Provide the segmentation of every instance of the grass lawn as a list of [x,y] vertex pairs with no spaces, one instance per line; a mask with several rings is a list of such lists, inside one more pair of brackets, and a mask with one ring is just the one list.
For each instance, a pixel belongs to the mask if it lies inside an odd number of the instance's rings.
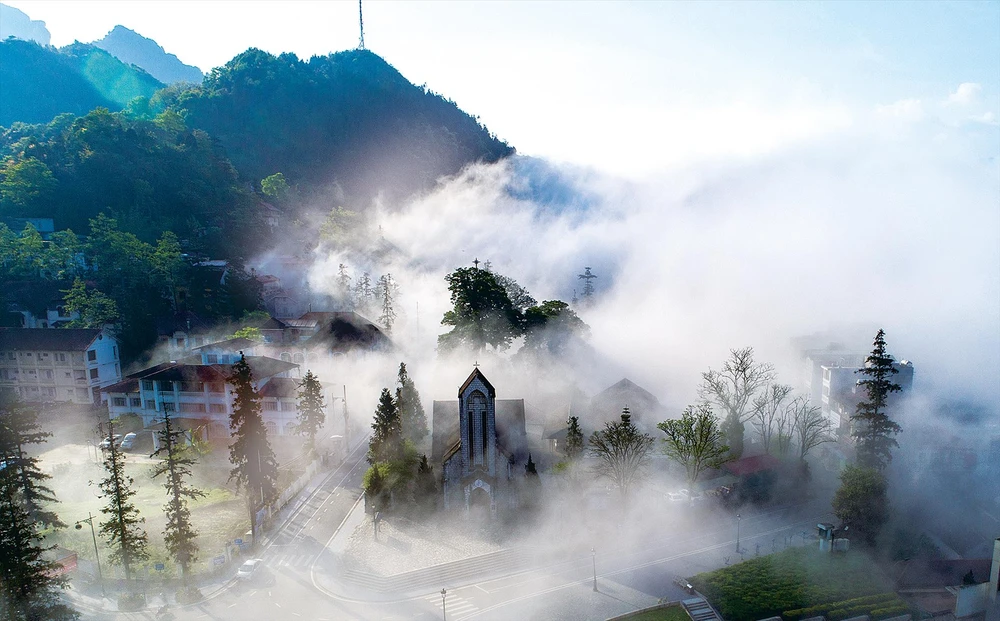
[[630,617],[628,621],[692,621],[685,610],[680,606],[671,606],[671,607],[649,611]]
[[[792,548],[782,552],[746,561],[733,566],[691,577],[692,584],[706,596],[723,617],[729,621],[753,621],[818,605],[885,593],[891,590],[891,585],[871,558],[858,549],[845,554],[829,554],[814,548]],[[798,618],[798,614],[788,614],[786,619]]]

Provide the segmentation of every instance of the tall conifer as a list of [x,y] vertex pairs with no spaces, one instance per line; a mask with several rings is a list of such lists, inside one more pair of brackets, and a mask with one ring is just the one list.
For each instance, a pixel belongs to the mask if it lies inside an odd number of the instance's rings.
[[[126,580],[131,580],[134,565],[149,559],[147,534],[142,526],[145,522],[133,500],[136,493],[133,487],[134,481],[124,470],[125,456],[112,440],[105,455],[103,465],[107,475],[98,485],[101,492],[100,497],[107,500],[107,504],[100,510],[108,519],[100,524],[100,534],[112,549],[109,558],[110,562],[123,567]],[[114,423],[110,420],[107,426],[109,438],[114,438]]]
[[898,371],[894,365],[894,359],[886,350],[884,331],[880,329],[875,337],[873,350],[866,359],[864,368],[855,372],[867,376],[857,383],[867,391],[867,400],[858,403],[856,412],[851,418],[853,425],[852,433],[857,445],[857,460],[859,465],[881,471],[885,469],[891,461],[891,450],[899,445],[893,436],[901,432],[901,427],[889,418],[887,412],[888,398],[891,393],[900,391],[901,387],[890,380]]

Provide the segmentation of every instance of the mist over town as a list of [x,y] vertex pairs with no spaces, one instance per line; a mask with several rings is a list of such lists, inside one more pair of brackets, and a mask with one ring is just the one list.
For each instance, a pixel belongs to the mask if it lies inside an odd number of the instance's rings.
[[[211,23],[216,37],[197,45],[164,4],[91,6],[10,0],[0,13],[0,619],[669,619],[673,621],[887,621],[1000,619],[1000,19],[997,2],[903,5],[598,3],[560,4],[252,3],[227,22],[228,3],[204,3],[200,29]],[[478,37],[479,56],[458,52]]]

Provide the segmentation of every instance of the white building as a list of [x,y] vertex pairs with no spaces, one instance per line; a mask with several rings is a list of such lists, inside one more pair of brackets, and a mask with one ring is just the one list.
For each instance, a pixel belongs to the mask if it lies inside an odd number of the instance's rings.
[[[181,426],[199,430],[204,439],[229,438],[229,417],[232,412],[232,385],[228,383],[233,364],[239,360],[239,354],[203,353],[202,358],[192,357],[180,362],[164,363],[129,375],[122,381],[104,390],[108,400],[109,417],[113,419],[127,413],[139,414],[146,428],[163,420],[163,412],[170,412],[172,419],[186,419]],[[269,435],[287,435],[293,433],[297,415],[297,402],[298,380],[289,376],[297,373],[298,365],[267,357],[248,355],[246,359],[251,368],[255,385],[262,398],[262,416]]]
[[105,330],[92,329],[0,328],[0,387],[12,389],[24,400],[30,402],[68,402],[87,404],[100,402],[101,389],[120,381],[121,377],[118,341]]

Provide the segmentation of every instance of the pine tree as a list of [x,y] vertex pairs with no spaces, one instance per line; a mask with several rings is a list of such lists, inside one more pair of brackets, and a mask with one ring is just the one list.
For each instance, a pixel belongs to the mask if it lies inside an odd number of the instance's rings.
[[161,446],[153,453],[153,457],[163,454],[165,459],[154,466],[151,475],[153,479],[166,474],[168,479],[164,485],[168,496],[168,501],[164,508],[167,521],[163,534],[168,553],[176,560],[181,567],[182,579],[186,587],[190,566],[196,561],[199,548],[195,541],[198,534],[191,522],[188,500],[204,497],[205,493],[188,485],[187,480],[191,475],[191,466],[196,462],[191,453],[184,445],[187,436],[185,430],[174,427],[170,415],[165,412],[163,421],[164,427],[158,433]]
[[567,421],[567,430],[566,447],[565,451],[566,455],[571,461],[575,461],[582,453],[584,449],[584,438],[579,425],[579,419],[575,416],[570,416]]
[[268,441],[265,427],[261,414],[261,399],[253,383],[252,370],[242,354],[240,361],[233,365],[233,373],[228,380],[233,387],[234,398],[230,424],[235,439],[230,448],[230,462],[234,465],[228,480],[236,482],[237,489],[245,488],[247,492],[247,506],[250,518],[253,541],[258,541],[256,513],[276,498],[276,483],[278,476],[277,461]]
[[391,333],[392,327],[396,319],[397,315],[394,309],[394,301],[398,291],[398,287],[392,279],[391,274],[387,274],[380,277],[376,287],[376,297],[381,304],[381,312],[379,318],[379,322],[384,326],[387,333]]
[[[124,472],[125,456],[111,441],[103,463],[107,476],[97,484],[101,492],[100,497],[109,501],[100,511],[109,519],[100,523],[99,532],[112,549],[108,560],[113,564],[122,565],[126,580],[131,580],[133,565],[149,559],[147,534],[141,526],[145,522],[133,500],[136,493],[133,488],[134,480]],[[114,438],[114,422],[108,421],[108,437]]]
[[[25,474],[33,469],[37,471],[37,461],[24,455],[24,445],[45,442],[47,434],[38,432],[34,411],[23,406],[14,396],[3,391],[0,395],[0,458],[5,466],[0,469],[0,578],[0,612],[3,619],[26,620],[43,619],[57,621],[76,619],[79,615],[61,601],[59,591],[69,585],[65,579],[54,574],[57,564],[42,558],[46,550],[40,530],[42,524],[36,516],[47,513],[38,505],[40,501],[55,501],[50,491],[39,492],[35,487],[44,487],[41,483],[46,476],[37,477]],[[49,512],[50,523],[58,523],[58,518]]]
[[324,403],[321,384],[318,379],[310,370],[305,375],[299,385],[298,400],[298,423],[296,427],[296,432],[307,437],[307,451],[309,455],[315,455],[315,438],[320,429],[325,423]]
[[883,471],[891,461],[891,449],[898,446],[898,442],[892,437],[901,431],[901,427],[887,416],[888,397],[891,393],[900,391],[901,387],[890,380],[898,371],[894,365],[894,359],[886,350],[884,331],[880,329],[874,339],[874,347],[870,355],[866,358],[865,367],[855,372],[868,376],[857,383],[867,390],[867,400],[858,403],[856,412],[851,418],[853,425],[853,435],[857,444],[857,461],[860,466]]
[[420,396],[412,379],[408,376],[405,363],[400,363],[398,375],[395,401],[399,416],[403,438],[417,445],[426,437],[428,430],[425,412],[422,406]]
[[14,393],[3,390],[0,394],[0,430],[3,434],[4,442],[9,442],[10,446],[3,446],[1,457],[5,463],[5,468],[15,472],[20,483],[22,500],[25,508],[32,520],[46,527],[65,527],[54,512],[45,508],[45,504],[56,502],[53,491],[44,483],[52,477],[41,471],[38,465],[39,458],[27,455],[25,445],[39,444],[47,441],[51,434],[42,431],[37,421],[38,414],[36,410],[20,401]]
[[374,417],[367,459],[370,464],[392,461],[402,456],[402,433],[398,410],[392,395],[387,388],[383,388]]
[[366,271],[362,276],[357,279],[354,289],[354,304],[356,309],[361,313],[367,317],[370,313],[370,307],[375,293],[372,285],[370,276]]
[[434,477],[433,470],[428,461],[426,454],[422,454],[417,471],[415,497],[419,506],[428,511],[434,508],[437,498],[437,483]]
[[353,307],[353,302],[351,298],[351,287],[350,283],[351,279],[347,272],[347,266],[342,263],[338,265],[338,294],[341,300],[341,302],[351,308]]

